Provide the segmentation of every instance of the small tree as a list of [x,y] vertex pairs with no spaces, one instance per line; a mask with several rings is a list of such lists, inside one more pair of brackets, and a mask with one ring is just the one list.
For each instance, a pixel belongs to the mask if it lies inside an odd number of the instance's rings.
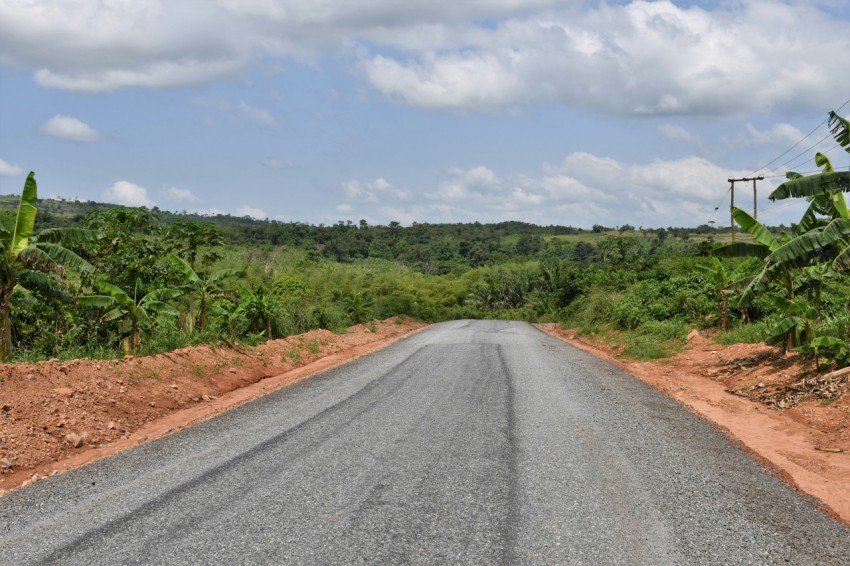
[[[223,245],[223,240],[220,229],[210,222],[201,223],[181,220],[178,221],[166,231],[166,237],[169,242],[167,246],[169,251],[186,260],[189,266],[194,270],[196,260],[200,252],[201,265],[207,268],[220,259],[221,255],[211,249]],[[207,248],[206,252],[201,250]]]

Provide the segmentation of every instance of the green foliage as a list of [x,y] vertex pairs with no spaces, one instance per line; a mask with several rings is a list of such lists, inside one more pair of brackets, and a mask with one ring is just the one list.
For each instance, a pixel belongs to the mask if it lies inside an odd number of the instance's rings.
[[0,224],[0,289],[0,361],[4,361],[12,350],[12,307],[15,288],[19,286],[39,294],[48,300],[70,300],[62,287],[65,267],[91,272],[92,266],[81,257],[63,246],[62,242],[81,241],[91,242],[99,236],[98,232],[83,230],[52,230],[43,234],[34,234],[36,215],[37,186],[34,173],[30,172],[25,182],[18,206],[18,210],[11,228]]
[[[806,216],[790,235],[761,225],[741,211],[736,216],[753,234],[753,241],[720,247],[714,258],[707,254],[728,238],[714,227],[645,229],[622,225],[617,231],[598,225],[593,232],[562,226],[539,227],[524,223],[372,226],[365,222],[315,226],[223,216],[212,218],[83,203],[67,203],[75,220],[52,207],[49,228],[27,236],[28,246],[20,253],[29,270],[20,273],[13,303],[16,313],[15,343],[23,356],[53,356],[68,348],[93,355],[118,354],[121,339],[142,353],[158,352],[196,343],[239,340],[249,343],[324,328],[342,333],[351,325],[404,314],[427,322],[468,317],[562,322],[587,332],[616,330],[626,356],[644,359],[667,355],[681,347],[685,331],[727,318],[733,327],[723,340],[764,338],[784,320],[796,317],[806,321],[808,336],[849,338],[840,315],[846,311],[850,287],[837,272],[820,270],[826,257],[840,270],[850,236],[843,196],[813,197]],[[800,315],[768,298],[776,296],[807,305],[821,316]],[[9,211],[6,232],[11,243],[15,216]],[[73,271],[58,270],[60,259]],[[93,229],[107,237],[95,240]],[[753,323],[734,325],[745,318]]]
[[835,363],[838,368],[847,367],[850,363],[850,351],[847,340],[842,339],[832,336],[820,336],[813,339],[808,343],[794,349],[804,354],[811,355],[815,361],[816,369],[819,369],[820,359],[824,358],[829,362]]
[[670,320],[666,321],[648,321],[636,329],[610,335],[607,342],[621,349],[620,356],[641,361],[664,358],[675,355],[684,345],[688,327],[681,321]]

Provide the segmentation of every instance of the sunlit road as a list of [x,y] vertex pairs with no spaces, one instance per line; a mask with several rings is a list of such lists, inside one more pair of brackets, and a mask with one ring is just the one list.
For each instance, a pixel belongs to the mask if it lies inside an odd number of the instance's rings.
[[850,564],[850,533],[737,449],[710,426],[617,369],[521,323],[457,321],[434,326],[387,349],[285,389],[201,425],[0,498],[0,564],[468,564]]

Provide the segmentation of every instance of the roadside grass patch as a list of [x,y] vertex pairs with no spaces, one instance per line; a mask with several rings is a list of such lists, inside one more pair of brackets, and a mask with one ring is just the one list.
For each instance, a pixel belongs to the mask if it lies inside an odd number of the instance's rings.
[[718,335],[717,342],[723,345],[730,345],[738,343],[754,344],[764,342],[769,335],[771,328],[775,325],[777,321],[771,318],[760,321],[742,324]]
[[611,332],[606,335],[605,342],[618,351],[617,357],[630,359],[638,361],[645,361],[672,357],[681,351],[686,342],[688,327],[682,320],[669,320],[667,321],[647,321],[634,330],[616,331]]

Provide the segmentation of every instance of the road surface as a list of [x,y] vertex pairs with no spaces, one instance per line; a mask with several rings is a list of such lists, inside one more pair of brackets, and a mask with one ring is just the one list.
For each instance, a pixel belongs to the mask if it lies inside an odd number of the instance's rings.
[[379,352],[284,389],[200,425],[0,498],[0,563],[5,564],[651,564],[850,564],[850,531],[821,512],[732,445],[712,427],[620,370],[519,322],[457,321],[437,325]]

